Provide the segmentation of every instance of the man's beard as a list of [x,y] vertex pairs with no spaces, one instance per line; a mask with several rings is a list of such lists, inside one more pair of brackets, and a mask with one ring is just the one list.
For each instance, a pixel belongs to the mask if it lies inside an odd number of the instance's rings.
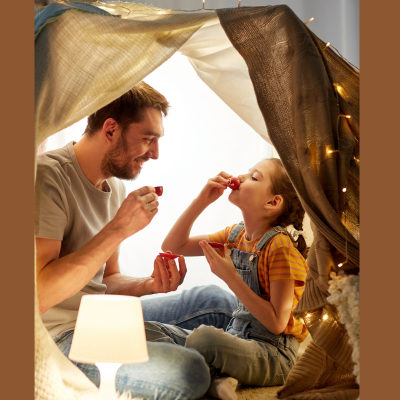
[[[139,174],[141,169],[138,164],[138,170],[134,172],[132,164],[136,162],[126,157],[126,147],[123,137],[118,142],[115,147],[110,150],[105,154],[101,163],[101,171],[105,177],[110,177],[112,176],[120,179],[131,180],[136,178]],[[119,160],[123,160],[123,165],[120,164]]]

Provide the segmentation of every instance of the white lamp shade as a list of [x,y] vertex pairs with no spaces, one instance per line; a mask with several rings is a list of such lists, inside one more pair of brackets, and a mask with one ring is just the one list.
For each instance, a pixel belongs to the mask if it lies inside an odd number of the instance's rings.
[[69,356],[74,361],[86,363],[139,363],[148,361],[148,355],[141,302],[138,297],[115,295],[83,295],[81,301]]

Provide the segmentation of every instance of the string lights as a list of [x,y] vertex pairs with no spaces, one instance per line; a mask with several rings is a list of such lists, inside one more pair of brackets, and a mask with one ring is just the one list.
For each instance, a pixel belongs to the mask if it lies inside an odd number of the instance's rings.
[[[346,91],[343,86],[336,82],[334,82],[333,85],[336,94],[337,100],[337,106],[340,111],[340,104],[338,96],[340,96],[343,100],[347,100],[349,97]],[[347,229],[345,232],[345,260],[337,264],[337,268],[342,268],[348,261],[348,250]],[[339,122],[340,118],[343,118],[349,120],[353,117],[349,114],[339,113],[338,114],[336,126],[337,139],[337,143],[339,143]],[[329,145],[326,148],[326,154],[330,155],[333,153],[340,153],[339,149],[332,149]],[[342,223],[346,229],[346,215],[344,211],[342,213]],[[345,185],[341,190],[344,195],[347,191],[347,188]],[[356,162],[358,166],[360,161],[357,157],[353,156],[353,158]],[[328,42],[325,47],[325,49],[330,46],[330,43]]]
[[309,18],[306,22],[305,20],[304,24],[307,24],[313,21],[314,19],[314,17]]

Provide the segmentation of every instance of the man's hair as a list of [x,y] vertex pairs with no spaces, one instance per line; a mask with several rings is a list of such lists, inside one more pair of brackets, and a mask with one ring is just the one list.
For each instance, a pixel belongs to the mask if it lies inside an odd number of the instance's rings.
[[[271,177],[273,194],[278,194],[282,196],[284,200],[283,203],[283,212],[278,217],[275,223],[283,227],[286,227],[291,224],[297,230],[303,230],[303,221],[305,213],[294,187],[292,184],[280,159],[274,158],[270,158],[269,161],[272,161],[275,166],[275,170]],[[297,248],[302,255],[306,257],[308,251],[304,237],[300,234],[297,241]]]
[[104,121],[108,118],[113,118],[121,125],[123,130],[132,122],[139,122],[142,117],[142,110],[149,107],[159,110],[166,116],[168,111],[169,104],[164,96],[149,85],[142,81],[127,92],[112,102],[95,112],[89,116],[85,133],[90,136],[103,127]]

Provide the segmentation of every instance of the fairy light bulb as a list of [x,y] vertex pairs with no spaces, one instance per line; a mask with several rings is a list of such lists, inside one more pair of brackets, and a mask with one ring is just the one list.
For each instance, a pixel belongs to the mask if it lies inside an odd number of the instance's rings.
[[325,49],[331,45],[330,41],[329,43],[328,41],[325,46]]
[[324,314],[322,318],[324,321],[328,320],[329,317],[328,314]]
[[346,186],[345,188],[344,186],[342,189],[342,193],[343,191],[345,193],[347,190]]
[[326,154],[329,155],[334,154],[332,153],[337,153],[338,151],[339,150],[331,149],[333,148],[329,145],[327,145],[326,148]]
[[314,19],[314,17],[309,18],[306,22],[305,20],[304,24],[307,24],[313,21]]
[[343,263],[339,263],[338,266],[340,269],[343,265]]

